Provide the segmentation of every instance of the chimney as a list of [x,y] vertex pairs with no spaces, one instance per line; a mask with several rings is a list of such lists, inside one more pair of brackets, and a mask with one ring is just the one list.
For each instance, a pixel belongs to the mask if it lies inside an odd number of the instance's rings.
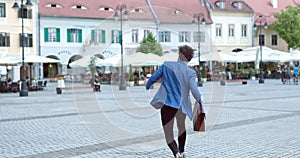
[[272,7],[275,9],[278,8],[278,0],[271,0]]

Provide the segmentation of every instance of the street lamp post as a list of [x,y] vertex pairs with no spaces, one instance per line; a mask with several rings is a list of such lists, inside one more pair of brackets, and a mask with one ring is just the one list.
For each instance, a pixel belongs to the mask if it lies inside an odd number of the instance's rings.
[[[124,74],[123,57],[123,22],[122,24],[123,18],[123,14],[124,16],[124,18],[127,19],[128,13],[126,9],[127,9],[127,6],[124,4],[120,4],[122,5],[117,5],[116,10],[114,17],[116,21],[117,20],[120,19],[120,26],[121,34],[120,39],[121,37],[120,41],[121,49],[121,72],[120,81],[119,90],[126,90],[125,78]],[[119,15],[118,13],[119,10]],[[124,14],[123,12],[124,10]]]
[[24,46],[25,42],[24,35],[24,10],[25,8],[30,9],[32,5],[31,1],[29,0],[27,0],[25,4],[24,5],[23,0],[21,0],[21,5],[19,6],[17,2],[15,2],[12,8],[16,11],[20,11],[18,10],[21,9],[21,15],[22,31],[21,35],[22,49],[22,70],[21,84],[21,88],[19,96],[28,96],[28,91],[26,82],[25,73],[24,55]]
[[197,20],[198,30],[198,63],[199,61],[198,70],[197,76],[198,80],[197,83],[198,87],[202,87],[203,85],[202,81],[201,80],[201,70],[200,55],[200,47],[201,49],[200,44],[201,40],[200,29],[200,24],[205,25],[206,23],[206,21],[203,14],[201,13],[197,13],[193,15],[194,20],[191,22],[194,24],[196,23],[195,19]]
[[[262,40],[263,42],[262,35],[262,25],[263,21],[265,21],[264,26],[266,30],[268,26],[268,25],[266,21],[265,17],[260,15],[258,18],[259,24],[259,36],[258,40],[259,38],[260,54],[260,73],[259,84],[263,84],[264,82],[263,72],[262,63],[263,63],[262,60],[262,47],[263,45]],[[255,30],[257,26],[256,25],[255,23],[254,26]]]

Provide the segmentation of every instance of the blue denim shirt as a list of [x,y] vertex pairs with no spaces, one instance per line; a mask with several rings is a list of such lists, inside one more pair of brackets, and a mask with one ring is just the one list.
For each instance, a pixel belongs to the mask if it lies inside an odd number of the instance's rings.
[[146,89],[148,89],[158,80],[162,77],[162,82],[160,87],[158,91],[153,98],[150,104],[156,108],[160,108],[165,105],[165,106],[169,106],[177,109],[182,108],[182,112],[186,114],[192,121],[192,106],[190,98],[190,92],[192,92],[193,97],[201,104],[201,95],[198,89],[196,82],[196,75],[195,71],[188,67],[186,63],[181,61],[175,62],[166,62],[151,76],[146,84]]

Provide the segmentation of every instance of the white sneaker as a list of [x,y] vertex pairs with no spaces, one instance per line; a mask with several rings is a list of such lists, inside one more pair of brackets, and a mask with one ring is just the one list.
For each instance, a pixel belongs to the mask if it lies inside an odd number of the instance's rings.
[[177,153],[176,154],[176,158],[182,158],[181,154],[179,152]]
[[185,154],[183,153],[181,153],[181,158],[185,158]]

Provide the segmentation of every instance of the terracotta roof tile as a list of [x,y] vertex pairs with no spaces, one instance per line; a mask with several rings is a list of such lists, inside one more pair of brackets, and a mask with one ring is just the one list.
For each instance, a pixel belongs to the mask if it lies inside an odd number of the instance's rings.
[[212,21],[210,17],[208,12],[207,7],[201,5],[199,0],[189,0],[188,2],[183,0],[150,0],[153,9],[158,19],[161,23],[191,23],[193,19],[193,15],[200,12],[203,13],[206,19],[207,23],[212,23]]
[[283,10],[287,7],[285,6],[295,6],[296,4],[295,2],[299,0],[277,0],[278,2],[278,6],[277,8],[273,8],[272,3],[271,5],[271,0],[242,0],[245,1],[254,11],[256,16],[255,22],[259,15],[260,16],[264,16],[268,24],[270,24],[277,20],[274,17],[274,13],[279,12],[282,10]]
[[[41,15],[46,16],[58,16],[65,17],[98,18],[107,18],[109,19],[114,17],[115,11],[116,6],[123,3],[126,4],[128,10],[137,9],[135,8],[139,8],[144,11],[142,12],[129,12],[129,17],[127,18],[134,19],[145,19],[149,20],[153,19],[153,17],[147,5],[146,1],[136,0],[126,0],[122,1],[122,3],[118,0],[86,0],[82,1],[74,0],[40,0],[39,5],[39,11]],[[48,4],[58,4],[62,6],[62,8],[48,7],[44,6]],[[75,5],[79,5],[84,6],[88,9],[81,9],[75,8],[77,9],[70,8]],[[111,8],[111,10],[99,10],[99,9],[104,7],[105,8]]]

